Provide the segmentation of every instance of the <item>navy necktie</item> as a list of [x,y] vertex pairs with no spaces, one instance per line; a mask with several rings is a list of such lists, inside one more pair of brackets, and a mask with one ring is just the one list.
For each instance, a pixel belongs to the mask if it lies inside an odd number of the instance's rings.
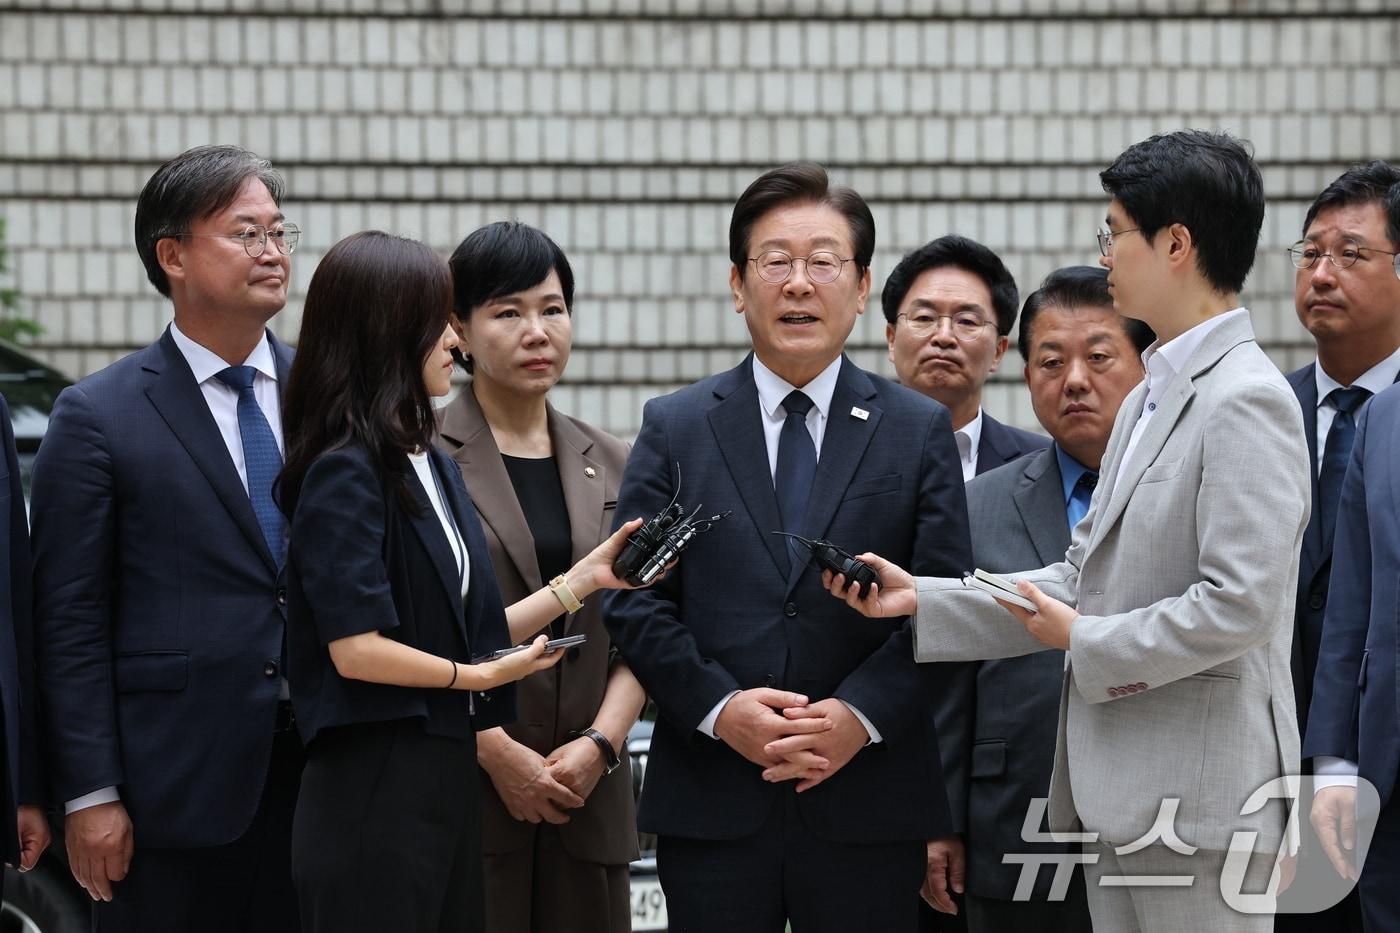
[[1071,531],[1088,512],[1093,492],[1097,483],[1098,473],[1094,471],[1085,471],[1072,489],[1067,509],[1067,515]]
[[273,484],[284,463],[270,425],[257,402],[254,390],[255,368],[247,365],[229,367],[216,374],[216,378],[238,392],[237,412],[250,500],[267,545],[279,567],[284,563],[286,522],[272,495]]
[[801,391],[793,391],[782,402],[786,417],[779,436],[774,483],[783,531],[800,534],[802,522],[810,495],[817,462],[816,448],[806,424],[806,416],[815,403]]
[[1334,534],[1342,482],[1350,456],[1355,436],[1355,410],[1373,394],[1365,388],[1353,387],[1333,390],[1326,397],[1336,406],[1337,411],[1327,436],[1319,476],[1319,492],[1317,506],[1324,546],[1330,549]]

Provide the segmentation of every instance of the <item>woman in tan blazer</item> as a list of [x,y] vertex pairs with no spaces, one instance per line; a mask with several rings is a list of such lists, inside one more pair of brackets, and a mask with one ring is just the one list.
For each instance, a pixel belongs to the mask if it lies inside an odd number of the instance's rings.
[[[572,334],[573,273],[561,249],[542,231],[517,223],[493,223],[470,234],[451,256],[456,326],[461,339],[460,360],[474,378],[439,415],[439,445],[460,467],[479,512],[504,600],[508,603],[539,588],[597,545],[609,532],[628,448],[613,436],[554,410],[546,397],[568,363]],[[489,780],[483,798],[483,835],[487,889],[487,929],[493,933],[615,933],[630,930],[628,862],[637,856],[634,807],[624,739],[646,700],[640,684],[612,649],[596,599],[542,631],[554,635],[587,634],[588,642],[570,650],[562,663],[520,683],[516,724],[480,733],[477,759]]]

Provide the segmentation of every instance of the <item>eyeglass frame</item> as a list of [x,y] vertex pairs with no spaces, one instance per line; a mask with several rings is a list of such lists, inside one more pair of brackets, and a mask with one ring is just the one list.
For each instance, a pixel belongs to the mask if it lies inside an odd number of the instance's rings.
[[1127,230],[1115,231],[1105,225],[1096,235],[1101,254],[1105,258],[1111,257],[1113,248],[1113,238],[1119,236],[1134,232],[1141,232],[1141,228],[1132,228]]
[[[155,239],[193,237],[233,239],[240,241],[246,254],[253,259],[259,258],[264,254],[272,232],[267,226],[260,224],[250,224],[245,226],[243,233],[228,234],[183,232],[159,234]],[[289,256],[295,252],[302,232],[300,226],[293,222],[283,222],[278,224],[283,232],[282,243],[276,244],[277,251],[280,255]],[[255,239],[259,244],[258,252],[254,253],[250,248],[254,240],[246,235],[253,230],[260,231],[260,236]],[[292,235],[292,243],[284,248],[288,232]]]
[[[1352,268],[1360,257],[1342,266],[1332,251],[1320,251],[1316,257],[1305,265],[1300,264],[1302,246],[1311,245],[1307,239],[1301,239],[1285,249],[1295,269],[1302,271],[1313,269],[1324,258],[1330,262],[1335,270],[1344,270]],[[1370,251],[1392,256],[1396,275],[1400,278],[1400,251],[1389,251],[1363,245],[1350,238],[1344,237],[1342,241],[1352,244],[1357,251]],[[1300,251],[1295,256],[1295,250]]]
[[[836,252],[829,250],[818,250],[811,253],[806,257],[796,257],[783,250],[773,249],[767,250],[755,257],[748,257],[747,261],[753,263],[755,267],[755,274],[767,284],[784,284],[790,279],[796,262],[801,261],[806,269],[805,274],[809,282],[822,285],[831,284],[839,279],[846,263],[855,261],[854,257],[842,258]],[[762,274],[759,261],[762,257],[774,253],[788,257],[790,265],[788,272],[782,279],[772,280]],[[809,260],[814,256],[828,255],[837,260],[837,272],[830,280],[822,281],[811,277]]]
[[[922,339],[928,338],[941,329],[941,321],[945,319],[949,320],[954,338],[961,342],[968,342],[981,336],[980,331],[982,327],[990,326],[999,329],[998,323],[993,320],[989,320],[979,313],[962,311],[951,314],[939,314],[929,310],[934,317],[933,325],[926,334],[919,334],[919,328],[915,326],[911,318],[911,312],[899,312],[896,316],[896,321],[901,317],[906,318],[906,325],[912,333],[917,335]],[[958,332],[957,314],[975,315],[982,320],[977,326],[978,331],[964,335]]]

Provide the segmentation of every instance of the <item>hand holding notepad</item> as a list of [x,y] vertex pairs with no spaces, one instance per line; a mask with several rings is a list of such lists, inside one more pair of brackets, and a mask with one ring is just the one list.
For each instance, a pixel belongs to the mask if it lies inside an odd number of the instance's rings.
[[999,600],[1019,607],[1033,613],[1037,611],[1036,604],[1018,592],[1015,582],[1005,577],[976,568],[972,573],[963,575],[964,585],[983,590]]

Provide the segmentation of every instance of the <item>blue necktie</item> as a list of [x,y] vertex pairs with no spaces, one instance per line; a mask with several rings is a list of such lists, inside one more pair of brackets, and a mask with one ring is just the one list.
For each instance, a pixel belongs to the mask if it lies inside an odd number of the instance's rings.
[[1071,531],[1081,521],[1088,512],[1093,492],[1096,486],[1098,475],[1096,471],[1085,471],[1080,477],[1073,488],[1067,506],[1067,516]]
[[800,534],[817,464],[817,455],[814,443],[806,424],[806,416],[815,403],[801,391],[793,391],[782,402],[786,417],[779,436],[774,483],[783,530],[790,533]]
[[254,390],[255,368],[247,365],[229,367],[216,374],[216,378],[238,392],[237,412],[250,500],[266,542],[279,568],[285,559],[286,522],[272,495],[273,483],[284,464],[275,437],[267,419],[257,402]]
[[1319,493],[1317,506],[1324,547],[1330,550],[1334,534],[1342,482],[1351,453],[1356,429],[1354,411],[1373,394],[1365,388],[1354,387],[1332,390],[1327,397],[1338,409],[1327,436],[1319,477]]

